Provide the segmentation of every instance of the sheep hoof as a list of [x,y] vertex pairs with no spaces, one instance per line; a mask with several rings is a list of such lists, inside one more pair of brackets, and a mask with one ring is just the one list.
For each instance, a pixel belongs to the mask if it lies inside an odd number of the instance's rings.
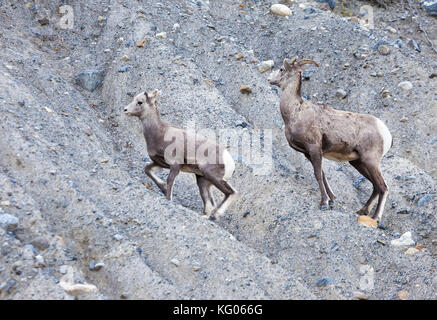
[[325,205],[321,205],[319,206],[320,210],[322,210],[323,211],[328,209],[329,208],[328,205],[324,204]]
[[216,219],[215,215],[210,215],[209,218],[210,221],[216,221]]
[[365,210],[361,209],[356,212],[356,213],[361,216],[367,215],[367,212]]
[[334,208],[335,206],[335,205],[334,201],[330,200],[329,202],[329,206],[330,208]]

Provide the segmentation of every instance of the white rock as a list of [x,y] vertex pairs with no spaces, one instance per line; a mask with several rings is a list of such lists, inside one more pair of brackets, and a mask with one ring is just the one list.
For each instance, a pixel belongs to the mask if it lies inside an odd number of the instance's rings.
[[261,74],[262,73],[266,72],[272,69],[274,65],[274,61],[272,60],[262,61],[258,66],[258,70]]
[[392,246],[401,247],[407,246],[411,246],[415,244],[415,242],[412,238],[412,236],[411,232],[405,232],[400,238],[392,240],[391,243]]
[[170,262],[176,266],[179,266],[180,264],[179,260],[175,258],[170,261]]
[[273,4],[270,9],[272,13],[281,16],[290,16],[292,12],[291,11],[288,7],[282,4]]
[[167,38],[167,34],[166,32],[163,32],[156,34],[156,37],[164,40],[165,39]]
[[20,220],[16,217],[12,215],[8,214],[0,214],[0,227],[4,228],[6,230],[12,231],[17,228],[19,221]]
[[420,250],[417,249],[413,247],[414,248],[409,248],[409,249],[405,251],[405,255],[409,255],[407,256],[413,255],[419,252]]
[[66,282],[61,280],[59,284],[67,293],[73,296],[77,296],[81,294],[90,293],[96,291],[97,291],[97,287],[93,285],[89,284],[74,284]]
[[403,91],[407,92],[411,90],[413,88],[413,84],[409,81],[403,81],[398,84],[398,88],[402,90]]

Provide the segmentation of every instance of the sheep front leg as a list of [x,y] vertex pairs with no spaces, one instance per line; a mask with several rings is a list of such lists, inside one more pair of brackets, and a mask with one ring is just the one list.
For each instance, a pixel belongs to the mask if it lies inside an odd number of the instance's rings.
[[154,162],[151,162],[147,163],[145,168],[145,172],[155,183],[164,194],[165,196],[167,192],[167,190],[165,186],[164,183],[159,177],[154,174],[154,171],[162,167],[158,165]]
[[328,199],[329,199],[325,186],[323,177],[322,162],[322,155],[321,148],[317,146],[313,146],[309,151],[309,157],[311,162],[313,166],[314,172],[315,177],[319,185],[319,187],[321,194],[320,210],[325,210],[329,208]]

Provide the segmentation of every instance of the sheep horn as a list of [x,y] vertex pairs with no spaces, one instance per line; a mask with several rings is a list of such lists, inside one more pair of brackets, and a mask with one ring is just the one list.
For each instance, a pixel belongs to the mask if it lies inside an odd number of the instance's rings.
[[289,64],[292,65],[295,63],[298,58],[298,56],[296,56],[290,60]]
[[302,59],[304,60],[300,60],[300,61],[296,63],[300,66],[304,65],[305,64],[313,64],[318,67],[319,67],[318,62],[317,64],[314,60],[308,59]]

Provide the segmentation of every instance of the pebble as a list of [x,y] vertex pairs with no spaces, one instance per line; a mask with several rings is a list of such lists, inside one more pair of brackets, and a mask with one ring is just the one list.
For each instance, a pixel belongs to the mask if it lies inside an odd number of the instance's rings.
[[63,265],[59,268],[59,272],[62,274],[66,274],[68,271],[68,266],[64,265]]
[[170,261],[173,265],[174,265],[178,267],[180,265],[180,261],[177,259],[175,258]]
[[121,61],[122,61],[126,62],[130,60],[130,59],[128,55],[124,55],[121,57]]
[[378,225],[377,221],[368,216],[363,216],[365,215],[358,217],[358,224],[364,226],[374,228],[376,228]]
[[406,255],[410,256],[415,254],[419,252],[420,250],[416,248],[410,248],[405,251],[405,255]]
[[398,296],[400,300],[408,300],[408,292],[404,290],[400,290],[402,291],[399,291]]
[[359,291],[355,291],[353,294],[356,299],[361,300],[368,300],[368,296],[364,293]]
[[266,72],[272,69],[274,65],[274,61],[272,60],[268,60],[266,61],[262,61],[258,66],[258,70],[261,74],[262,73]]
[[145,43],[146,45],[147,40],[146,38],[142,38],[137,44],[137,47],[141,47],[140,48],[144,47]]
[[74,284],[66,282],[61,280],[59,284],[67,293],[73,296],[77,296],[81,294],[90,293],[96,291],[97,291],[97,287],[93,285],[89,284]]
[[378,52],[382,55],[389,55],[391,53],[391,49],[386,45],[380,45],[378,48]]
[[249,94],[253,91],[252,90],[249,86],[245,85],[242,85],[240,88],[240,92],[245,94]]
[[317,279],[316,286],[319,287],[324,287],[330,284],[333,284],[335,281],[335,279],[330,277],[324,277],[326,278],[322,278],[318,280]]
[[245,56],[241,53],[237,53],[235,56],[236,60],[240,60]]
[[123,236],[119,234],[115,234],[113,237],[115,240],[120,241],[124,238]]
[[340,99],[343,99],[347,96],[347,92],[343,89],[338,89],[335,94],[336,97]]
[[282,4],[273,4],[270,9],[272,13],[281,16],[290,16],[292,13],[292,11],[286,6]]
[[405,92],[409,92],[413,88],[413,84],[409,81],[403,81],[398,84],[398,88]]
[[19,221],[20,220],[16,217],[12,215],[8,214],[0,214],[0,227],[8,231],[13,231],[17,228]]
[[119,296],[123,299],[126,299],[130,297],[130,292],[124,292]]
[[388,31],[394,34],[397,33],[397,30],[394,28],[390,26],[389,26],[385,29]]
[[409,232],[404,233],[400,238],[392,240],[391,243],[392,246],[399,247],[411,246],[415,244],[414,239],[413,241],[411,232],[407,231]]
[[409,39],[408,44],[409,46],[419,52],[421,52],[421,48],[420,47],[416,41],[412,39]]
[[45,267],[46,265],[44,259],[41,255],[37,255],[36,257],[35,255],[36,266],[39,267]]
[[32,245],[39,250],[44,250],[48,248],[49,246],[49,242],[46,238],[42,237],[36,237],[38,238],[34,238],[31,242]]
[[161,33],[157,33],[156,36],[156,37],[161,39],[164,40],[167,38],[167,33],[165,32],[159,32]]
[[431,194],[426,194],[426,195],[419,199],[416,206],[421,207],[429,203],[432,199],[433,198]]

